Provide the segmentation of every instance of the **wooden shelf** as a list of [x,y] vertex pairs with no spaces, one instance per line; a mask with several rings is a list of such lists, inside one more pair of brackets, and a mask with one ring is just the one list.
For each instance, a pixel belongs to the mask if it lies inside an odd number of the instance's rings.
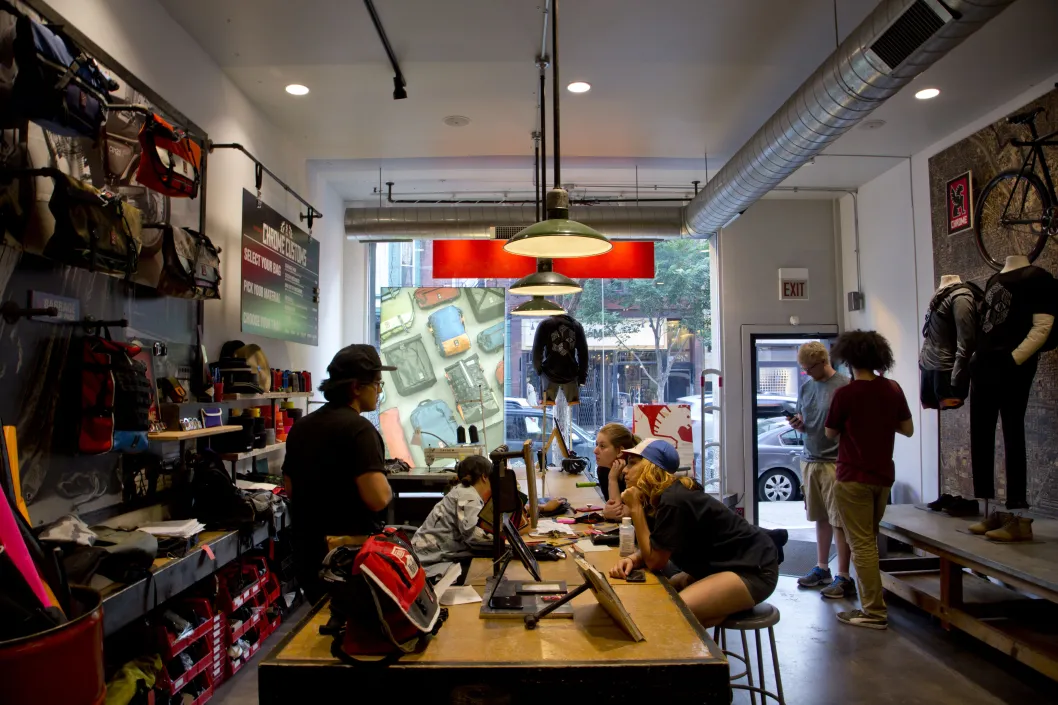
[[243,430],[243,426],[228,425],[187,431],[167,431],[156,433],[148,434],[148,441],[179,441],[190,440],[198,438],[223,434]]
[[250,401],[259,400],[264,401],[276,399],[308,398],[312,396],[312,392],[269,392],[261,394],[243,394],[239,393],[233,394],[224,394],[223,402],[234,401]]
[[221,459],[227,461],[239,461],[273,453],[285,448],[285,442],[278,442],[274,444],[260,449],[255,449],[251,451],[239,453],[230,453],[220,454]]

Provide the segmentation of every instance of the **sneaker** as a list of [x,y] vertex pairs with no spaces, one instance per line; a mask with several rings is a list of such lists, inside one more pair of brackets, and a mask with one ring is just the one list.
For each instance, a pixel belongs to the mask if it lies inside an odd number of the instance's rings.
[[949,505],[945,507],[944,512],[954,517],[971,517],[980,515],[980,506],[977,500],[959,497],[952,501]]
[[942,511],[954,501],[960,498],[947,493],[946,493],[943,494],[937,499],[927,504],[927,508],[933,511]]
[[829,599],[842,599],[855,598],[857,593],[855,583],[849,578],[843,577],[839,575],[835,577],[834,581],[827,587],[821,591],[821,597]]
[[887,619],[877,617],[873,617],[865,613],[861,610],[853,610],[851,611],[839,612],[837,615],[838,620],[846,624],[878,630],[886,630],[888,626]]
[[1032,527],[1033,519],[1009,514],[1006,520],[1002,527],[986,532],[985,537],[990,540],[998,542],[1012,542],[1033,541]]
[[830,569],[823,570],[818,566],[814,566],[810,572],[805,575],[798,578],[797,581],[799,586],[808,588],[815,587],[819,587],[831,583],[833,579]]
[[1004,525],[1011,514],[997,510],[993,510],[993,512],[984,520],[969,526],[968,529],[971,533],[978,535],[983,535],[990,531],[998,529]]

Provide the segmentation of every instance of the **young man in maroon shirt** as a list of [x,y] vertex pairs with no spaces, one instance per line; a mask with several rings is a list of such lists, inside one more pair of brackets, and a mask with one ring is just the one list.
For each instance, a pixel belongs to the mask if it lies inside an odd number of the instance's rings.
[[876,332],[856,330],[840,335],[831,352],[832,356],[845,362],[849,367],[853,378],[850,383],[835,392],[825,424],[826,437],[839,440],[835,497],[856,570],[862,609],[838,613],[838,619],[846,624],[875,629],[887,629],[887,614],[880,575],[877,542],[879,527],[895,477],[893,458],[895,433],[910,437],[914,432],[912,417],[903,391],[896,382],[880,375],[891,369],[894,363],[892,350],[887,340]]

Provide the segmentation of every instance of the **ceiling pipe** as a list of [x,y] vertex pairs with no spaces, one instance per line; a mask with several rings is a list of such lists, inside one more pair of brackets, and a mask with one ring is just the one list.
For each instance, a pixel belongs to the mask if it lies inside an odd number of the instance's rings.
[[701,235],[716,232],[841,136],[908,83],[1010,5],[1014,0],[882,0],[874,10],[707,184],[686,209],[686,230]]
[[[538,204],[538,199],[512,198],[493,199],[469,197],[448,199],[426,198],[401,199],[393,197],[393,187],[396,182],[386,181],[386,188],[387,202],[391,204],[407,205],[519,205]],[[570,204],[588,206],[627,203],[661,202],[676,203],[686,203],[692,199],[688,197],[625,198],[613,198],[602,197],[598,198],[570,198]]]
[[[451,239],[503,239],[536,222],[535,202],[517,205],[463,207],[439,206],[364,208],[347,208],[345,212],[345,230],[349,238],[365,241],[397,241]],[[571,208],[570,217],[598,230],[611,239],[670,239],[688,235],[683,226],[683,209],[673,207],[597,206]]]
[[389,40],[376,9],[373,0],[364,0],[365,5],[392,67],[394,74],[393,82],[394,86],[393,96],[394,100],[407,99],[406,88],[407,84]]

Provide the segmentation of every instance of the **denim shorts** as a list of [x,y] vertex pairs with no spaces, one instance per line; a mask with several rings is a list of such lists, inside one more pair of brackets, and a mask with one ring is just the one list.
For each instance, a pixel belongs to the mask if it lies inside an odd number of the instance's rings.
[[736,575],[741,579],[747,588],[755,604],[763,603],[773,592],[778,582],[778,563],[774,562],[755,571],[735,571]]

